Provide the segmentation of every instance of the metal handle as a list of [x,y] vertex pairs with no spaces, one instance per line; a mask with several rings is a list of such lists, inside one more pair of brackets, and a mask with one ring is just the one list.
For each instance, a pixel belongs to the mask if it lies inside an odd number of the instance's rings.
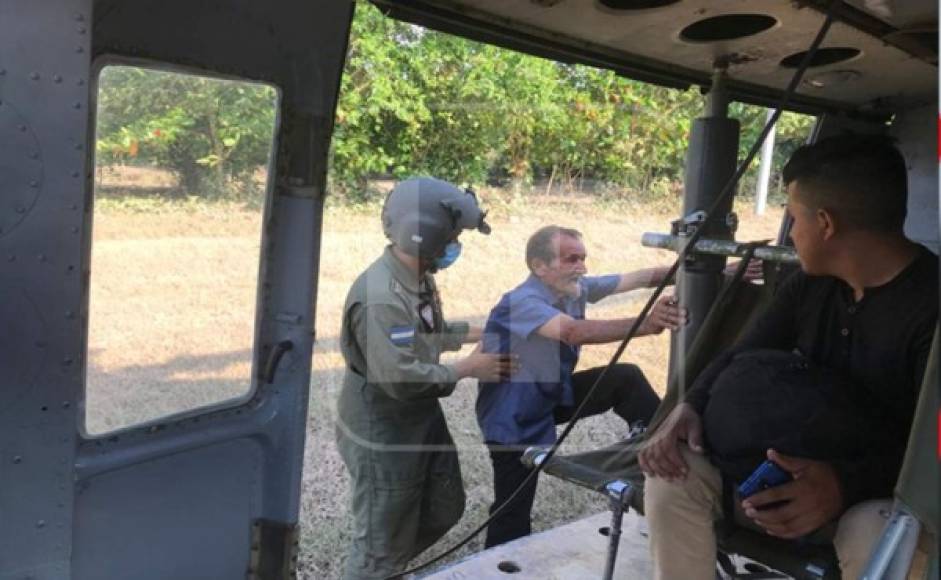
[[264,383],[269,385],[273,383],[275,373],[283,356],[294,348],[294,343],[289,340],[283,340],[275,345],[270,352],[264,371]]

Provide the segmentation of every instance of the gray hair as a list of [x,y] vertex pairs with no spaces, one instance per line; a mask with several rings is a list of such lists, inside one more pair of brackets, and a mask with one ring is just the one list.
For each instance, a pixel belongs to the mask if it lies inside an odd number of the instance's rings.
[[527,243],[525,257],[528,268],[533,271],[532,263],[536,258],[547,264],[557,258],[556,248],[553,242],[557,236],[569,236],[580,240],[582,236],[581,232],[571,228],[567,228],[556,225],[549,225],[541,228],[531,235]]

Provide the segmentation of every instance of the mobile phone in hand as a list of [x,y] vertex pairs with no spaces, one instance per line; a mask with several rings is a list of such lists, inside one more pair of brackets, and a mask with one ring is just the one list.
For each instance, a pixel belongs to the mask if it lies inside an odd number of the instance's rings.
[[784,484],[792,480],[791,474],[770,460],[765,460],[738,488],[739,495],[743,500],[761,491]]

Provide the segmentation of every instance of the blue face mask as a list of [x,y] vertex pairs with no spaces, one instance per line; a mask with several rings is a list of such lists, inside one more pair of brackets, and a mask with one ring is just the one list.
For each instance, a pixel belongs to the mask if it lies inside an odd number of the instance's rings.
[[463,247],[459,241],[453,241],[448,243],[445,247],[443,255],[435,259],[434,264],[436,270],[443,270],[454,264],[460,255]]

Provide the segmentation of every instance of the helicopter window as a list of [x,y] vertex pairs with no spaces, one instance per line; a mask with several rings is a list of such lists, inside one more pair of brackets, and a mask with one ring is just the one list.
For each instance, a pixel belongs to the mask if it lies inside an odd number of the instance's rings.
[[261,225],[277,113],[277,91],[270,86],[132,66],[112,65],[103,67],[98,79],[94,216],[89,303],[86,411],[86,431],[100,433],[246,395],[250,389],[255,306]]

